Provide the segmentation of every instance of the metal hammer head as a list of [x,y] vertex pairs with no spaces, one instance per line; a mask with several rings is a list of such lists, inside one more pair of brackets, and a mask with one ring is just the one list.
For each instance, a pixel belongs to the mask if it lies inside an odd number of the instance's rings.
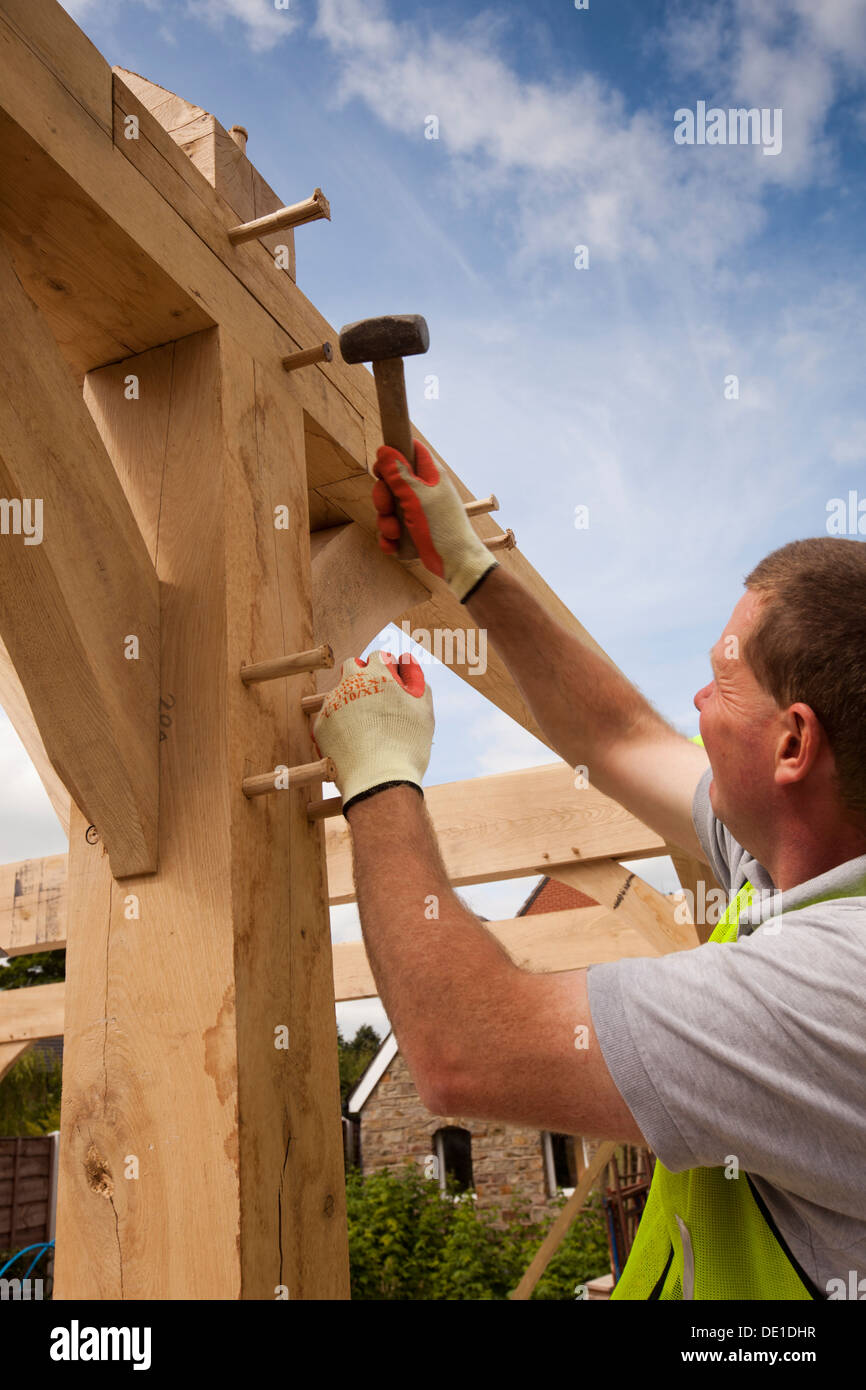
[[393,315],[359,321],[345,326],[340,333],[340,349],[344,362],[351,364],[380,361],[425,353],[429,347],[429,331],[425,319],[418,315]]

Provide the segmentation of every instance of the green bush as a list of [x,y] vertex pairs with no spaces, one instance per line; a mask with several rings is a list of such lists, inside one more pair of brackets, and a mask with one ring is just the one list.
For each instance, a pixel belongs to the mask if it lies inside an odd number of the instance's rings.
[[[520,1280],[565,1199],[561,1197],[542,1222],[531,1221],[527,1202],[515,1198],[507,1209],[486,1206],[479,1210],[470,1194],[460,1194],[453,1182],[443,1196],[436,1181],[427,1180],[409,1159],[400,1173],[386,1172],[363,1177],[354,1169],[346,1176],[352,1299],[360,1301],[505,1300]],[[575,1300],[575,1287],[610,1270],[604,1219],[599,1196],[594,1193],[583,1212],[579,1215],[531,1297],[541,1300]]]
[[62,1067],[59,1060],[30,1049],[13,1064],[0,1083],[0,1136],[25,1137],[42,1135],[59,1129]]
[[18,956],[7,960],[0,970],[0,991],[25,987],[37,987],[44,984],[65,980],[66,950],[56,950]]
[[[596,1191],[590,1195],[549,1264],[532,1297],[541,1300],[573,1300],[577,1297],[576,1289],[590,1280],[611,1273],[611,1268],[606,1223],[600,1193]],[[567,1199],[562,1195],[557,1202],[557,1212]]]

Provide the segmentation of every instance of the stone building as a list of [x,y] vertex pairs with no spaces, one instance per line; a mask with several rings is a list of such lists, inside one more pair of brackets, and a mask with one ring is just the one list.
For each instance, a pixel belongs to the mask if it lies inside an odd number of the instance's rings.
[[[411,1158],[429,1178],[437,1178],[444,1188],[447,1174],[453,1175],[461,1187],[474,1189],[478,1205],[507,1206],[514,1195],[527,1200],[534,1220],[544,1214],[559,1189],[571,1193],[595,1147],[580,1137],[560,1135],[468,1116],[434,1115],[422,1104],[392,1032],[387,1036],[348,1101],[350,1120],[356,1120],[353,1157],[365,1175],[386,1170],[398,1171]],[[567,886],[544,877],[516,915],[521,916],[595,905],[594,900]]]

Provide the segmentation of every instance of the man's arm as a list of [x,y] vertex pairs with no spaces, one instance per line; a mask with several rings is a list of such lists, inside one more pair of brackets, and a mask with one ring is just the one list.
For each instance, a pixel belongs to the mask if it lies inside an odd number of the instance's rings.
[[703,749],[678,733],[657,713],[636,687],[603,658],[557,623],[515,577],[498,565],[465,604],[478,626],[485,628],[551,746],[573,767],[586,766],[590,783],[619,803],[669,842],[706,861],[692,821],[694,792],[709,763]]
[[400,785],[355,802],[346,813],[352,836],[357,897],[366,948],[379,994],[423,1102],[433,1113],[488,1117],[563,1133],[577,1133],[645,1144],[641,1131],[610,1076],[592,1025],[586,990],[586,970],[537,975],[519,969],[494,937],[451,890],[424,803],[415,788]]
[[492,640],[550,745],[573,767],[586,766],[590,783],[619,803],[671,843],[707,862],[691,821],[694,792],[708,764],[705,752],[668,725],[634,686],[604,659],[559,625],[517,579],[498,564],[472,528],[451,480],[439,470],[429,452],[416,440],[414,473],[396,450],[384,447],[378,451],[373,499],[379,513],[380,546],[396,554],[401,527],[393,505],[397,497],[406,523],[426,568],[443,578]]

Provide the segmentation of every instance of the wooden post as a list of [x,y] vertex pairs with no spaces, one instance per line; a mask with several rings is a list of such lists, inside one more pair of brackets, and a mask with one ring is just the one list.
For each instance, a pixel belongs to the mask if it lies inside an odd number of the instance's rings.
[[[237,676],[242,665],[313,648],[307,525],[303,410],[286,397],[283,373],[257,364],[226,332],[214,328],[98,371],[88,377],[84,393],[149,546],[163,590],[159,873],[115,882],[102,845],[87,843],[85,822],[73,806],[69,862],[66,1018],[56,1285],[61,1299],[347,1299],[348,1265],[335,1010],[322,828],[306,817],[309,786],[251,800],[242,793],[243,778],[264,766],[308,762],[315,755],[299,696],[315,687],[312,673],[297,675],[290,696],[283,681],[245,685]],[[131,370],[140,378],[140,400],[125,401],[121,384]],[[278,528],[282,508],[293,524]]]

